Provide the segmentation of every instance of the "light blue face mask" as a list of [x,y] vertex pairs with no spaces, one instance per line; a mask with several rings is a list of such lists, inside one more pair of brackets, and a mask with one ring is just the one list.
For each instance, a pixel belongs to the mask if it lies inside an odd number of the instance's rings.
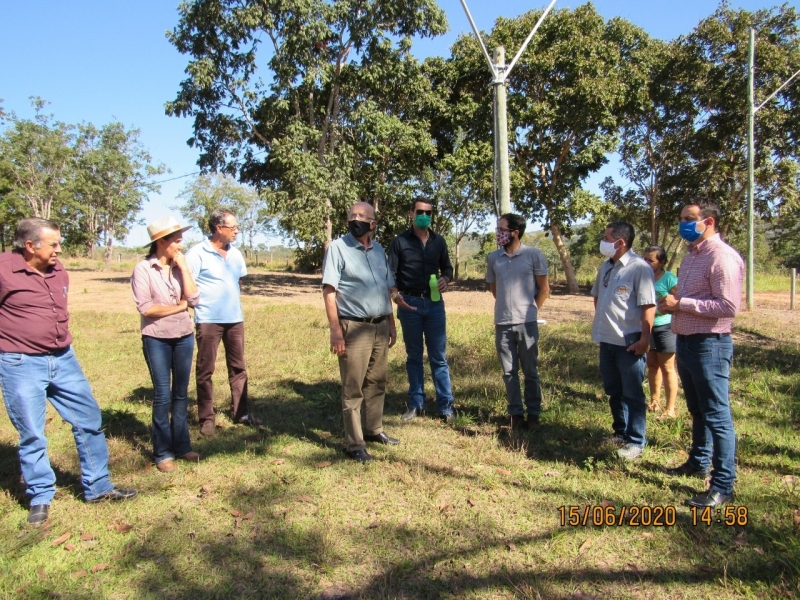
[[697,225],[703,221],[688,221],[688,222],[679,222],[679,236],[690,243],[692,243],[702,236],[705,231],[697,231]]

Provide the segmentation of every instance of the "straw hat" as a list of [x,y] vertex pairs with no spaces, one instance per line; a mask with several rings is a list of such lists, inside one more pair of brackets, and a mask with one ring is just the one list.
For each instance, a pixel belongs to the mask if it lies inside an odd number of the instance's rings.
[[153,242],[176,232],[183,232],[191,228],[193,226],[181,226],[174,217],[170,216],[160,218],[150,223],[147,227],[148,234],[151,242]]

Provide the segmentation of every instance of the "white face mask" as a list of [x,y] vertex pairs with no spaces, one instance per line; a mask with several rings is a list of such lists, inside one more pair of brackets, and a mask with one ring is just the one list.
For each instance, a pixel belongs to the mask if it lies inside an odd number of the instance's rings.
[[610,258],[614,256],[618,249],[614,247],[616,242],[608,242],[604,240],[601,240],[599,246],[599,252],[605,257]]

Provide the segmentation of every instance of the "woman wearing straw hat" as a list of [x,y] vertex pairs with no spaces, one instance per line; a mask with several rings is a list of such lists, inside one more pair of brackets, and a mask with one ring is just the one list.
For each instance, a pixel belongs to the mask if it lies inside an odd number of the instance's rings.
[[200,295],[181,251],[182,235],[190,226],[183,227],[172,217],[164,217],[149,224],[147,228],[151,243],[147,258],[136,265],[131,280],[134,298],[140,313],[144,356],[150,372],[154,388],[152,423],[153,454],[156,465],[161,472],[176,471],[175,458],[198,462],[201,456],[191,449],[187,413],[189,384],[194,346],[193,322],[187,308],[197,306]]

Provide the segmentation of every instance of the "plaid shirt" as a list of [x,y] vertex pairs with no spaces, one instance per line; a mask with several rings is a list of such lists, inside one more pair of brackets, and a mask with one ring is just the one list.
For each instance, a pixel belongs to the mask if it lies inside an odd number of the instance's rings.
[[689,247],[689,252],[682,261],[679,273],[678,288],[675,295],[680,299],[678,310],[673,313],[672,330],[675,334],[688,335],[702,333],[731,333],[734,317],[740,309],[744,271],[744,265],[739,253],[722,240],[718,233],[698,244]]

